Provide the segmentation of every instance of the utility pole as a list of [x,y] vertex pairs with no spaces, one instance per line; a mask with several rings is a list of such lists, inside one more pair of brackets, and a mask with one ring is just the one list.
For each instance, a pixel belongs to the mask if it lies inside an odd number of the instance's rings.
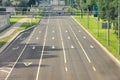
[[120,0],[118,0],[118,53],[120,56]]
[[[111,26],[110,21],[110,11],[108,11],[108,17],[107,15],[108,19],[108,23],[107,25],[108,31],[108,46],[110,46],[110,24]],[[110,6],[109,3],[111,2],[108,2],[107,7],[108,10],[110,10]]]

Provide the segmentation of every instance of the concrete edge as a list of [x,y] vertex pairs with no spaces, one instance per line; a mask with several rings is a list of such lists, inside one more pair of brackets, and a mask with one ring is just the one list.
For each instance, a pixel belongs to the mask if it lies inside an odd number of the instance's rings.
[[17,33],[16,34],[16,35],[12,38],[4,45],[2,45],[4,46],[0,48],[0,53],[2,53],[14,40],[14,39],[18,38],[16,37],[20,35],[20,34],[33,28],[35,28],[36,25],[33,26],[25,30],[21,31]]
[[83,27],[72,15],[71,17],[82,27],[85,31],[86,32],[91,36],[96,43],[100,45],[100,46],[111,58],[120,68],[120,62],[116,57],[112,55],[112,53],[107,50],[96,38]]

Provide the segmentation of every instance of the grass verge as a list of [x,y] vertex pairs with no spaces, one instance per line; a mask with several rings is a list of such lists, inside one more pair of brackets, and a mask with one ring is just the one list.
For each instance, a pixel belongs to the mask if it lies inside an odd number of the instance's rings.
[[[111,52],[116,58],[120,60],[120,55],[118,53],[118,39],[117,35],[116,35],[114,30],[111,28],[110,31],[110,46],[108,46],[108,29],[102,29],[102,21],[100,21],[98,22],[97,18],[95,18],[92,16],[89,17],[89,28],[88,25],[88,20],[87,16],[83,16],[83,18],[80,18],[80,16],[74,16],[75,19],[89,31],[97,40]],[[98,26],[99,24],[99,28]]]
[[[33,18],[32,20],[32,24],[31,21],[31,17],[29,20],[22,24],[22,26],[20,27],[11,34],[11,35],[4,38],[0,39],[0,48],[5,44],[12,38],[16,35],[16,33],[20,32],[29,28],[33,26],[33,25],[37,25],[41,17],[36,17],[38,18]],[[11,23],[14,23],[18,21],[19,20],[14,19],[12,20],[13,22]]]

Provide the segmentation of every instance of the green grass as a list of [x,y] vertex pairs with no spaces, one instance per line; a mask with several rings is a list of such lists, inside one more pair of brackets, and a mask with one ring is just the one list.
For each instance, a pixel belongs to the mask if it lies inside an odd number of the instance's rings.
[[[10,36],[0,39],[0,48],[5,44],[12,38],[16,35],[16,33],[20,32],[29,28],[33,26],[34,25],[36,25],[39,21],[41,17],[37,17],[38,18],[34,18],[32,21],[32,25],[30,22],[31,19],[30,19],[24,23],[23,23],[21,27],[14,31]],[[11,21],[15,22],[18,21],[14,19]]]
[[107,36],[108,38],[107,34],[108,36],[108,30],[106,29],[102,29],[102,21],[99,21],[99,27],[100,25],[99,30],[99,37],[98,34],[98,23],[97,18],[95,18],[92,16],[89,17],[89,28],[88,26],[88,22],[87,18],[88,20],[87,16],[83,16],[83,18],[80,18],[80,16],[74,16],[74,18],[84,26],[97,40],[111,52],[114,56],[120,60],[120,55],[118,53],[118,40],[117,35],[116,35],[114,30],[111,28],[110,31],[110,45],[109,47],[107,43],[108,41]]

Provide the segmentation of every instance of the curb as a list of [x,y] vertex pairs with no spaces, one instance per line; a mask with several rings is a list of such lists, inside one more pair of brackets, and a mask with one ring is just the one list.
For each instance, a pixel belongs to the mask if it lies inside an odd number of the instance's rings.
[[2,53],[7,47],[8,46],[17,38],[20,34],[25,32],[26,31],[27,31],[36,27],[36,25],[33,26],[25,30],[21,31],[17,33],[16,34],[13,38],[12,38],[4,45],[2,45],[4,46],[0,48],[0,53]]
[[85,31],[86,32],[90,35],[97,44],[100,45],[100,46],[111,58],[120,68],[120,62],[116,57],[112,55],[112,53],[107,50],[95,37],[92,37],[94,36],[90,34],[78,21],[72,16],[71,16],[74,20],[75,21],[82,27]]

